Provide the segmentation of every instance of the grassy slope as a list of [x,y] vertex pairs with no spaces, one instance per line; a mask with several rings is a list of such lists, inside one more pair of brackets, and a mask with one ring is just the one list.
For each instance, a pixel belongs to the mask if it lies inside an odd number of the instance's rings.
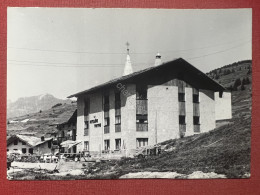
[[69,118],[73,113],[76,108],[76,103],[72,103],[74,104],[62,104],[62,105],[45,111],[24,115],[25,116],[15,117],[8,120],[16,120],[21,121],[25,119],[32,119],[36,121],[30,121],[26,123],[22,123],[22,122],[18,123],[10,124],[7,125],[7,135],[12,135],[22,133],[34,133],[37,135],[35,136],[40,136],[44,134],[56,131],[56,126],[52,126],[52,124],[56,123],[60,123],[64,122],[69,119]]

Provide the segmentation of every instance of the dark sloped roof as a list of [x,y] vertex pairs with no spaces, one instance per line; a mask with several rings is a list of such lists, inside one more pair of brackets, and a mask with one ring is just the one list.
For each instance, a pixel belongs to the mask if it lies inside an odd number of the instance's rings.
[[195,87],[201,88],[208,89],[216,91],[224,91],[225,89],[224,87],[196,68],[183,59],[179,58],[172,61],[164,63],[158,66],[149,67],[149,68],[139,71],[133,73],[128,75],[117,78],[96,86],[94,87],[80,92],[69,96],[68,98],[81,96],[80,95],[94,92],[98,90],[112,86],[118,83],[125,82],[134,83],[138,80],[139,81],[143,78],[152,74],[155,73],[155,76],[162,76],[163,78],[164,74],[162,73],[167,73],[175,71],[181,71],[185,73],[191,75],[189,76],[194,78],[190,80],[200,80],[197,85],[200,85]]
[[44,143],[53,139],[54,138],[45,138],[45,140],[43,141],[40,140],[42,139],[34,136],[20,135],[19,133],[18,135],[14,135],[8,138],[7,141],[7,145],[11,144],[15,139],[18,139],[24,142],[29,146],[31,147],[35,147],[36,146]]

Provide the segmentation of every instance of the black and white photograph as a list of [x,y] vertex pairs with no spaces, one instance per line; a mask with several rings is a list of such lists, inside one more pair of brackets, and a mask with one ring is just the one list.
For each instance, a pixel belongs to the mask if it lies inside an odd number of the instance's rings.
[[170,179],[219,179],[250,178],[252,87],[252,9],[157,9],[111,8],[69,8],[7,7],[7,140],[7,180],[77,180],[100,179],[149,179],[153,178]]

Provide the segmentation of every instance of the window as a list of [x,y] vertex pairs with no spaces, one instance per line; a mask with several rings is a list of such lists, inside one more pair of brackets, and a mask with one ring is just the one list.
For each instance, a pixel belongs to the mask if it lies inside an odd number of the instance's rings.
[[24,142],[22,142],[22,145],[26,145],[26,143]]
[[148,144],[148,138],[137,138],[136,140],[137,148],[147,146]]
[[146,100],[147,98],[147,89],[139,89],[136,93],[136,99],[141,100]]
[[121,98],[120,97],[120,92],[116,92],[115,95],[115,102],[120,102]]
[[18,140],[16,140],[18,139],[14,140],[14,145],[18,145]]
[[108,117],[104,119],[104,126],[109,126],[110,125],[110,121],[109,117]]
[[27,149],[26,148],[22,148],[22,152],[24,155],[27,151]]
[[121,116],[115,116],[115,124],[121,124]]
[[84,123],[84,136],[88,136],[89,134],[89,123],[90,122],[86,121]]
[[109,106],[110,108],[109,103],[109,97],[110,96],[106,95],[104,97],[104,110],[105,112],[109,111]]
[[7,149],[7,153],[9,150],[10,149]]
[[48,148],[51,148],[52,144],[52,142],[50,141],[48,141]]
[[186,124],[185,120],[185,116],[183,115],[179,115],[179,124],[185,125]]
[[84,141],[84,149],[85,151],[89,151],[89,141]]
[[65,132],[63,130],[61,133],[61,137],[65,137]]
[[179,102],[185,102],[185,93],[178,93],[178,98]]
[[33,148],[29,148],[29,153],[32,154],[33,154]]
[[90,122],[86,121],[84,123],[84,129],[89,129],[89,123]]
[[104,140],[104,149],[106,150],[110,150],[110,140]]
[[147,115],[136,115],[136,122],[139,123],[147,123],[148,121],[147,117],[148,119]]
[[200,117],[198,116],[193,116],[193,124],[195,125],[199,125],[200,123]]
[[193,103],[199,103],[199,95],[197,94],[193,94]]
[[87,116],[89,115],[89,100],[85,100],[84,105],[84,115]]
[[121,148],[121,139],[115,139],[115,148],[116,150],[120,150]]
[[219,94],[219,98],[222,98],[223,96],[223,91],[220,91]]
[[104,104],[109,104],[109,97],[110,96],[106,95],[104,97]]

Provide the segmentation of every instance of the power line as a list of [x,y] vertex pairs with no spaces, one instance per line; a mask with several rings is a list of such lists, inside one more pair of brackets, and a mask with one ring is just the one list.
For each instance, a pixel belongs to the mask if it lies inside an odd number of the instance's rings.
[[[51,64],[58,64],[69,65],[73,66],[71,65],[80,66],[104,66],[102,65],[107,66],[105,65],[109,66],[111,65],[112,66],[120,66],[124,65],[122,63],[118,64],[76,64],[70,63],[54,62],[49,62],[33,61],[25,61],[13,60],[9,60],[7,61],[15,62],[30,63],[36,63]],[[148,64],[144,62],[142,63],[134,63],[137,64]]]
[[[27,61],[9,60],[8,61],[12,61],[9,64],[15,65],[18,66],[40,66],[57,67],[75,67],[73,68],[80,67],[103,67],[101,68],[110,67],[115,67],[122,68],[123,66],[123,64],[77,64],[61,63],[44,62],[28,61]],[[247,43],[244,43],[237,45],[233,47],[223,50],[211,53],[206,54],[201,56],[198,56],[190,58],[185,58],[189,60],[197,59],[208,56],[216,54],[225,52],[239,47],[242,45],[246,44]],[[135,65],[137,65],[139,64],[139,66],[142,64],[146,66],[147,64],[151,64],[152,63],[135,63]],[[26,62],[25,64],[21,64],[11,63],[14,62],[22,62],[22,63]],[[44,63],[42,64],[37,64],[37,65],[34,63]],[[62,65],[57,65],[57,64],[61,64]],[[30,64],[33,63],[35,64]]]
[[[196,59],[208,56],[216,54],[225,52],[239,47],[242,45],[247,44],[245,43],[241,43],[243,44],[240,44],[236,46],[229,48],[228,49],[215,52],[207,54],[204,55],[191,58],[186,58],[189,59]],[[248,43],[250,42],[246,42]]]
[[[108,55],[124,55],[127,53],[117,52],[101,52],[83,51],[78,51],[60,50],[54,50],[31,48],[25,48],[9,47],[7,48],[21,50],[37,51],[48,52],[65,53],[75,53],[81,54],[83,53],[92,54],[99,55],[97,54],[103,55],[101,54]],[[227,42],[219,44],[209,46],[196,48],[193,48],[181,50],[161,51],[159,52],[162,53],[179,52],[184,52],[186,51],[199,50],[214,47],[224,45],[231,43],[238,42],[236,41],[230,41],[228,42]],[[154,54],[158,52],[159,51],[155,51],[153,52],[131,52],[131,55],[144,54]],[[251,43],[251,39],[244,42],[243,43],[250,41]]]

